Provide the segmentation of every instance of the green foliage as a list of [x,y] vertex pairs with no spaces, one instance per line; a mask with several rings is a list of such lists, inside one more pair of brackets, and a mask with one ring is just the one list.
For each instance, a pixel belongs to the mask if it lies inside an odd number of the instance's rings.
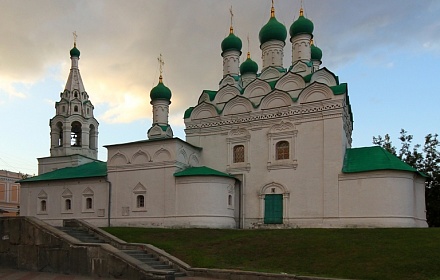
[[425,195],[427,215],[427,222],[430,227],[440,227],[440,145],[437,134],[429,134],[425,137],[425,141],[423,147],[420,144],[412,145],[413,136],[408,134],[404,129],[402,129],[399,138],[401,145],[399,150],[393,145],[389,135],[373,137],[373,144],[378,145],[400,158],[400,159],[418,170],[428,176],[426,183]]
[[128,242],[150,243],[181,259],[193,267],[228,269],[277,273],[286,273],[307,276],[317,276],[350,279],[410,279],[414,280],[435,279],[440,276],[440,267],[438,263],[440,256],[440,243],[437,238],[440,234],[440,229],[415,229],[411,228],[385,229],[294,229],[272,230],[236,230],[214,229],[105,228],[105,230]]

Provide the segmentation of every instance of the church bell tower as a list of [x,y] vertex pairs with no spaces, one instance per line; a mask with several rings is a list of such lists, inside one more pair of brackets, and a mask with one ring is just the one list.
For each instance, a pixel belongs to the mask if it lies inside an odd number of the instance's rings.
[[[78,66],[80,52],[76,46],[76,33],[74,33],[74,47],[70,50],[71,68],[64,91],[60,93],[60,101],[55,103],[56,114],[50,121],[50,134],[51,138],[50,157],[45,159],[40,159],[40,165],[45,162],[49,161],[55,164],[52,169],[81,164],[84,160],[78,159],[85,157],[88,161],[97,159],[98,143],[98,123],[93,114],[94,107],[89,99],[89,96],[84,87]],[[40,173],[49,171],[40,169]],[[54,163],[59,161],[59,165]],[[77,161],[77,164],[72,163]]]

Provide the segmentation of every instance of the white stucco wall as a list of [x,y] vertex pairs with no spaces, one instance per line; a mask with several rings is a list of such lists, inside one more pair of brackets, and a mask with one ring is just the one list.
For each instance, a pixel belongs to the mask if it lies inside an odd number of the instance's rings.
[[417,178],[414,172],[396,171],[386,170],[388,171],[376,171],[351,174],[344,174],[340,176],[339,187],[340,199],[340,219],[339,223],[349,226],[395,227],[406,227],[427,226],[425,219],[424,199],[421,195],[424,191],[422,183],[423,179]]
[[[225,177],[207,176],[191,176],[187,177],[178,177],[176,184],[176,223],[181,226],[190,227],[232,228],[236,228],[236,222],[234,218],[235,208],[235,179]],[[230,201],[227,200],[230,195]]]
[[[20,215],[25,216],[34,216],[52,225],[61,226],[63,219],[82,219],[97,226],[107,226],[108,222],[108,184],[102,176],[98,178],[94,178],[75,180],[60,180],[45,182],[21,183]],[[91,197],[93,202],[91,209],[86,209],[86,203],[85,199]],[[71,210],[65,210],[65,199],[71,199]],[[41,211],[41,206],[40,204],[42,199],[46,200],[46,211]]]

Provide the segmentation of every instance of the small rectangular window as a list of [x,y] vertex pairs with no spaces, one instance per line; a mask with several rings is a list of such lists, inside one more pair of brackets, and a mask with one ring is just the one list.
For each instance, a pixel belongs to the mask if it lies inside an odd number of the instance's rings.
[[233,162],[236,163],[245,162],[245,150],[243,145],[236,145],[238,146],[234,146],[233,151]]

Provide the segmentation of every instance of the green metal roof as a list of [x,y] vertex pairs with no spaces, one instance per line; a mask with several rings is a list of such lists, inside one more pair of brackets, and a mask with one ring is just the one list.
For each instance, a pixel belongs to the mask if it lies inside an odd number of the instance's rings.
[[171,97],[171,90],[163,84],[164,83],[160,80],[157,86],[154,87],[150,92],[150,96],[151,100],[155,100],[162,99],[169,101],[170,101]]
[[241,74],[250,73],[256,74],[258,71],[258,64],[249,57],[240,65],[240,72]]
[[242,43],[241,39],[234,34],[235,33],[231,33],[222,41],[221,46],[222,52],[225,52],[231,50],[235,50],[241,52],[242,47]]
[[45,181],[59,180],[74,179],[84,178],[99,177],[103,177],[107,175],[107,162],[96,161],[88,163],[75,167],[68,167],[60,169],[55,170],[38,176],[32,177],[18,181],[20,183],[30,182]]
[[319,60],[319,62],[322,58],[322,50],[313,44],[311,46],[311,60]]
[[338,95],[342,94],[347,93],[347,83],[343,83],[341,84],[336,86],[332,86],[330,87],[334,94],[334,95]]
[[293,37],[300,34],[308,34],[312,35],[314,29],[314,25],[310,20],[306,18],[302,15],[300,15],[298,19],[292,24],[289,30],[291,37]]
[[271,17],[267,23],[262,28],[259,33],[259,36],[260,44],[263,44],[271,40],[276,40],[280,41],[285,42],[285,41],[287,37],[287,30],[285,26],[281,23],[277,21],[276,17]]
[[217,93],[217,91],[209,90],[203,90],[202,94],[205,93],[209,96],[210,101],[213,101]]
[[210,168],[205,166],[200,166],[202,167],[191,167],[179,172],[174,173],[175,178],[176,177],[193,176],[217,176],[222,177],[235,178],[234,177],[226,173],[221,172]]
[[352,148],[346,150],[342,172],[345,173],[352,173],[372,171],[383,170],[399,170],[404,171],[415,172],[425,177],[427,176],[419,172],[414,168],[402,161],[396,156],[390,153],[381,147],[377,146],[372,147]]
[[76,48],[76,44],[74,47],[74,49],[73,47],[70,51],[70,56],[73,57],[79,57],[80,55],[80,51]]
[[194,107],[189,107],[184,113],[184,119],[186,119],[190,117],[192,112],[194,109]]

